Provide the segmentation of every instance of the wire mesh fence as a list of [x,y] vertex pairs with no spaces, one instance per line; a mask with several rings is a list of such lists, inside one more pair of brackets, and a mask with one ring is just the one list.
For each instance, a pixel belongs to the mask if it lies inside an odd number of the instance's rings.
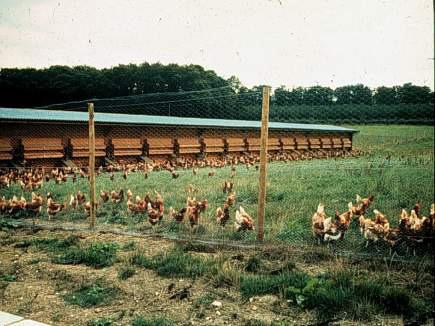
[[[96,227],[102,229],[119,228],[143,234],[158,234],[173,238],[199,239],[219,243],[257,244],[256,238],[258,210],[260,138],[262,91],[238,92],[226,87],[203,91],[154,94],[93,101],[95,116]],[[275,97],[270,109],[264,242],[285,244],[297,248],[324,246],[335,252],[367,256],[430,256],[433,248],[434,218],[433,197],[433,127],[398,126],[394,125],[374,126],[350,125],[360,132],[352,138],[353,131],[339,127],[294,124],[286,125],[275,122],[298,122],[346,124],[379,121],[400,123],[405,113],[409,115],[405,120],[409,123],[414,119],[433,120],[433,110],[412,108],[376,110],[382,117],[368,117],[367,108],[351,105],[313,106],[279,104]],[[31,112],[33,119],[8,118],[8,128],[1,130],[3,161],[7,162],[1,172],[1,215],[3,220],[32,218],[36,223],[88,226],[91,207],[89,179],[89,131],[87,102],[72,102],[65,104],[41,108]]]

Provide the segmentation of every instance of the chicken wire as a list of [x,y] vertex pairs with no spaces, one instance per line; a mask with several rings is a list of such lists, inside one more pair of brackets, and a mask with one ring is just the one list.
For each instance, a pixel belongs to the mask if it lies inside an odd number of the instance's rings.
[[[93,101],[96,114],[129,115],[129,120],[122,125],[115,123],[95,123],[95,141],[97,208],[97,229],[109,230],[117,228],[141,234],[162,235],[169,238],[199,240],[219,244],[256,245],[260,128],[229,128],[229,120],[211,128],[198,118],[261,120],[261,91],[238,94],[225,87],[206,91],[155,94]],[[326,149],[288,150],[269,150],[266,189],[265,243],[286,245],[294,249],[309,250],[325,247],[333,253],[368,256],[398,256],[407,258],[430,255],[433,244],[433,225],[430,234],[398,229],[403,207],[410,213],[417,202],[422,206],[420,218],[427,217],[434,197],[433,157],[429,155],[417,157],[404,152],[390,153],[381,144],[397,142],[396,136],[356,135],[353,151]],[[89,209],[88,124],[41,124],[34,122],[34,128],[22,128],[20,122],[1,134],[11,136],[14,160],[1,170],[2,220],[17,220],[31,218],[38,224],[85,227],[89,224]],[[375,209],[386,216],[392,231],[378,230],[372,225],[373,235],[361,231],[359,217],[354,213],[347,227],[324,228],[316,236],[312,218],[321,202],[325,207],[325,217],[337,224],[336,209],[340,215],[348,210],[348,202],[357,207],[356,195],[362,198],[375,197],[364,214],[364,218],[376,221]],[[299,107],[285,112],[288,121],[325,123],[348,123],[356,120],[340,118],[349,115],[348,106],[334,112]],[[74,102],[43,109],[83,112],[87,111],[87,102]],[[182,117],[193,119],[182,125],[176,123],[170,128],[159,127],[160,120]],[[236,223],[236,215],[244,212],[252,218],[251,223]],[[142,114],[158,117],[154,122],[144,125],[138,121]],[[272,105],[270,111],[271,120],[280,116],[283,108]],[[42,196],[41,210],[36,203],[38,194]],[[18,208],[10,209],[15,195]],[[394,240],[388,234],[402,231]],[[204,127],[194,127],[188,123],[197,124],[204,123]],[[416,138],[411,133],[408,142]],[[394,111],[388,115],[393,119]]]

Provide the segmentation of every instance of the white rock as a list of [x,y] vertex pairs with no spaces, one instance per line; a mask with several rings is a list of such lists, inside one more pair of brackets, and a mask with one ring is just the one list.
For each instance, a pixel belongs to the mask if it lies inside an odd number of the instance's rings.
[[254,311],[258,309],[257,306],[253,305],[252,307],[252,311],[253,309]]
[[251,304],[254,300],[254,297],[250,297],[252,298],[249,298],[249,302],[251,302]]
[[216,313],[219,317],[221,315],[220,311],[217,310]]
[[216,300],[212,302],[211,305],[217,308],[218,308],[222,307],[222,302]]

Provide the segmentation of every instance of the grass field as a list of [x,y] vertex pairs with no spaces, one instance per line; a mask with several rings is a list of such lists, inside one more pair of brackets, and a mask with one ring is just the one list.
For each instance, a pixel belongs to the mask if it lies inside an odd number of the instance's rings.
[[[269,165],[267,216],[266,221],[266,245],[255,248],[221,248],[188,241],[180,242],[159,238],[88,231],[76,232],[16,229],[7,222],[0,225],[0,305],[3,310],[54,325],[242,325],[327,325],[337,321],[341,325],[433,325],[433,259],[398,260],[388,259],[361,259],[359,255],[336,255],[328,248],[320,246],[306,246],[301,250],[292,250],[300,244],[314,244],[311,234],[310,219],[320,200],[326,204],[328,215],[336,209],[343,210],[356,193],[364,195],[372,192],[376,197],[373,207],[382,211],[396,224],[400,207],[410,207],[419,199],[426,211],[433,199],[433,127],[389,126],[356,126],[360,131],[354,145],[367,153],[359,158],[282,163],[276,162]],[[98,225],[111,228],[115,226],[147,233],[163,233],[169,236],[199,236],[206,239],[226,239],[255,240],[255,233],[235,233],[231,224],[223,230],[215,224],[214,209],[226,199],[221,189],[222,181],[229,177],[229,167],[217,171],[216,177],[207,177],[208,169],[200,170],[197,176],[181,169],[179,179],[172,179],[168,172],[152,172],[146,180],[141,173],[132,173],[126,181],[118,174],[114,183],[104,174],[97,178],[97,190],[128,189],[139,195],[156,190],[162,193],[166,207],[180,208],[184,203],[188,183],[198,188],[197,198],[208,198],[210,205],[195,232],[191,232],[189,227],[176,225],[165,216],[162,224],[151,228],[145,217],[126,213],[126,204],[103,204],[98,211]],[[235,185],[238,197],[236,206],[241,205],[255,217],[257,197],[257,170],[238,166]],[[57,201],[66,201],[69,194],[80,189],[87,193],[87,180],[79,178],[75,184],[70,181],[59,186],[51,182],[44,185],[43,193],[51,191]],[[346,238],[337,248],[362,252],[376,252],[370,247],[366,250],[354,222]],[[54,217],[53,224],[87,224],[85,213],[68,209]],[[3,196],[22,193],[15,185],[8,189],[0,189]],[[47,217],[43,214],[40,222],[46,223]]]
[[[356,193],[365,196],[371,194],[375,195],[375,201],[369,212],[372,217],[372,209],[376,208],[387,215],[392,225],[396,226],[401,208],[411,209],[418,200],[422,203],[425,215],[434,199],[433,142],[433,126],[350,126],[360,131],[355,137],[354,146],[365,153],[362,157],[356,158],[303,161],[293,162],[272,162],[268,167],[267,198],[265,229],[265,238],[270,241],[282,241],[295,244],[312,244],[311,217],[315,211],[319,202],[325,203],[328,215],[333,215],[336,209],[341,212],[347,209],[347,202],[355,200]],[[187,195],[187,188],[190,183],[199,190],[195,193],[196,199],[209,199],[209,208],[202,216],[199,227],[192,231],[187,223],[179,225],[169,220],[166,214],[160,225],[153,227],[149,224],[145,215],[133,215],[128,213],[125,202],[119,204],[107,203],[100,205],[97,214],[97,224],[119,224],[126,228],[139,231],[193,236],[212,239],[255,240],[255,232],[235,233],[232,225],[236,207],[241,206],[256,219],[256,214],[258,191],[258,172],[253,168],[248,170],[243,166],[238,165],[234,188],[237,193],[236,205],[231,210],[231,221],[224,229],[217,225],[215,219],[215,211],[218,206],[222,206],[226,196],[221,190],[223,181],[230,178],[230,167],[219,169],[214,177],[208,177],[209,168],[201,169],[195,177],[190,170],[179,170],[179,178],[173,180],[169,172],[152,172],[146,180],[141,172],[133,173],[125,181],[119,173],[112,182],[107,174],[100,175],[97,179],[97,192],[125,189],[131,189],[134,195],[144,196],[147,191],[151,193],[155,190],[161,193],[165,201],[165,208],[172,206],[177,210],[184,206]],[[41,193],[53,192],[56,202],[64,202],[68,200],[71,193],[76,193],[79,189],[88,194],[87,179],[78,179],[76,183],[69,182],[59,185],[52,181],[45,183]],[[366,250],[355,220],[345,239],[339,243],[339,247]],[[67,221],[86,222],[86,215],[82,209],[78,210],[67,209],[54,217],[55,223],[62,223]],[[21,194],[21,190],[15,185],[10,188],[1,190],[1,195],[8,197]],[[45,211],[40,219],[47,219]],[[23,194],[28,199],[30,194]]]

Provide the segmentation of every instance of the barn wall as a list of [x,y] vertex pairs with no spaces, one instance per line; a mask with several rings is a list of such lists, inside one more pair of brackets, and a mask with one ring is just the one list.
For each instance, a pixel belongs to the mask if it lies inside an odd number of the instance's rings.
[[[201,140],[204,138],[217,138],[226,139],[230,138],[247,139],[251,138],[256,139],[260,139],[260,130],[247,130],[195,127],[168,127],[146,126],[96,125],[95,129],[97,138],[104,138],[104,143],[107,148],[109,147],[113,138],[140,138],[142,144],[145,146],[147,138],[162,138],[173,139],[188,138]],[[46,123],[46,122],[37,123],[33,122],[13,123],[7,123],[1,123],[5,127],[0,128],[0,137],[3,142],[9,142],[14,151],[19,147],[21,139],[54,138],[60,138],[63,146],[67,149],[71,138],[86,138],[88,135],[88,126],[83,124]],[[306,133],[291,131],[285,131],[269,130],[269,137],[280,139],[284,137],[300,138],[300,137],[320,139],[345,138],[352,140],[352,133],[334,133],[328,132]],[[81,158],[76,160],[81,164],[85,164],[87,158]]]

